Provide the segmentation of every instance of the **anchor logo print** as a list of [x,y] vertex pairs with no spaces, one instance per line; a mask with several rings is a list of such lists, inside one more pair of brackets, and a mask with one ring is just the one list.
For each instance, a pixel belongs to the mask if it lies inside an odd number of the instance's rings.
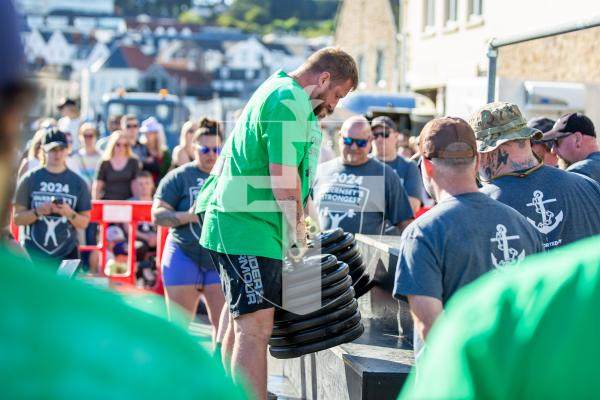
[[490,239],[492,243],[496,242],[497,244],[498,250],[502,251],[503,255],[503,260],[498,260],[492,252],[491,254],[492,262],[495,268],[500,268],[524,259],[526,254],[523,249],[520,254],[516,249],[509,247],[509,241],[519,239],[520,235],[507,236],[507,229],[503,224],[498,224],[496,228],[497,229],[495,237]]
[[527,207],[535,207],[535,211],[537,214],[541,214],[542,220],[541,222],[536,222],[528,217],[527,220],[539,231],[544,234],[547,234],[553,231],[563,220],[563,214],[562,209],[555,217],[554,213],[546,209],[546,204],[556,202],[556,198],[552,199],[544,200],[544,196],[543,191],[537,190],[533,192],[533,198],[531,203],[526,204]]

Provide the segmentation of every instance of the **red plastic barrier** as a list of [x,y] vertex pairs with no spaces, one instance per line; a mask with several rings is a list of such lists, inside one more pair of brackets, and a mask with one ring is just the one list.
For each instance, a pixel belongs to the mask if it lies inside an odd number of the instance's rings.
[[[92,251],[96,250],[100,251],[100,266],[99,276],[104,276],[104,267],[106,263],[107,253],[106,242],[107,244],[107,235],[106,231],[109,225],[115,223],[126,224],[130,225],[128,241],[128,273],[124,276],[108,276],[112,282],[121,282],[134,286],[136,282],[137,261],[136,256],[135,245],[137,234],[137,224],[141,222],[152,222],[151,215],[152,201],[129,201],[107,200],[96,200],[92,202],[90,222],[98,223],[100,227],[100,240],[98,245],[84,245],[80,246],[80,251]],[[166,229],[162,227],[158,227],[157,254],[157,281],[155,287],[150,290],[163,295],[162,273],[160,265],[164,240],[159,240],[163,235],[166,239]]]
[[[135,286],[136,280],[137,263],[135,245],[137,234],[137,224],[141,222],[151,222],[151,201],[128,201],[106,200],[93,200],[90,216],[90,222],[100,224],[100,239],[98,245],[81,245],[79,250],[83,252],[100,251],[100,265],[98,276],[105,276],[104,271],[107,255],[107,235],[106,231],[109,225],[115,223],[130,225],[128,241],[128,274],[118,276],[108,276],[111,282],[120,282]],[[162,295],[164,291],[162,279],[161,261],[164,245],[169,229],[159,226],[157,232],[157,281],[152,291]],[[19,229],[11,219],[11,229],[16,241],[19,236]]]

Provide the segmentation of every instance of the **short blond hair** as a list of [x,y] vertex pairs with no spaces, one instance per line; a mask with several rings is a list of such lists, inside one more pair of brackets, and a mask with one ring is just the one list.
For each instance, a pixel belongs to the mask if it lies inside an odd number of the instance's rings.
[[129,144],[129,136],[124,132],[120,130],[115,130],[110,136],[108,140],[106,148],[102,156],[103,161],[108,161],[112,159],[117,142],[121,139],[125,139],[128,143],[127,150],[127,154],[128,158],[134,158],[134,156],[130,145]]
[[315,73],[330,72],[332,82],[345,82],[349,79],[352,83],[352,90],[356,89],[358,84],[358,69],[355,61],[352,56],[338,47],[326,47],[315,52],[305,61],[301,67],[302,70]]
[[80,127],[78,131],[78,136],[81,138],[83,138],[84,133],[89,130],[93,130],[95,132],[96,138],[98,134],[98,130],[97,129],[96,124],[89,122],[84,122]]

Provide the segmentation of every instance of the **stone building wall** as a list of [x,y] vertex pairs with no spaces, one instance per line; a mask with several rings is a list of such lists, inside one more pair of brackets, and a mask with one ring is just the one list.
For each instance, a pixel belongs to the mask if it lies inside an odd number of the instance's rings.
[[[353,56],[359,65],[361,79],[360,90],[369,90],[394,91],[398,88],[397,64],[396,20],[390,0],[343,0],[338,13],[335,35],[335,44],[347,51]],[[382,81],[376,82],[376,67],[379,50],[383,56]]]
[[600,27],[580,31],[500,48],[498,63],[498,74],[499,78],[547,81],[562,81],[591,83],[600,82]]

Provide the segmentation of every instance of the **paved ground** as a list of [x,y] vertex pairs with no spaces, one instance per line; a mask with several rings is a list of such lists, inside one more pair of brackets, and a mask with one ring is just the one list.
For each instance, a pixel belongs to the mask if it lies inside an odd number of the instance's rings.
[[[268,380],[268,385],[269,391],[275,394],[277,396],[269,398],[283,400],[297,400],[299,399],[289,381],[284,376],[277,374],[276,370],[274,374],[269,375]],[[190,324],[189,331],[191,335],[198,339],[199,344],[208,352],[212,352],[211,335],[211,326],[200,317]]]

